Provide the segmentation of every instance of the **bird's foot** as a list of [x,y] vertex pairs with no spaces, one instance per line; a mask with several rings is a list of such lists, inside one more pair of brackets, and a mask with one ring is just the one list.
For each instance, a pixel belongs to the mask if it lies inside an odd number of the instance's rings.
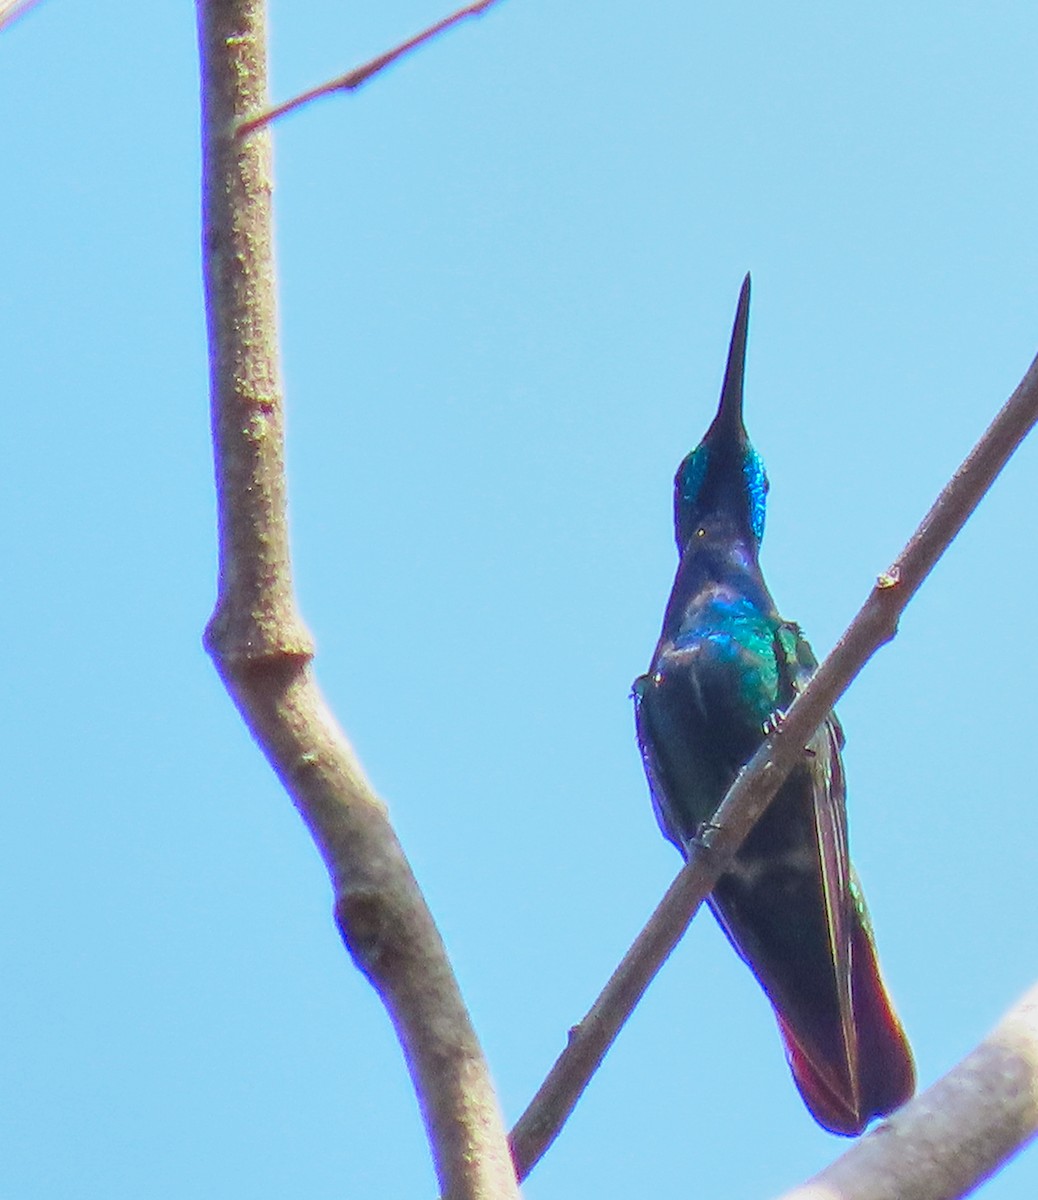
[[775,710],[765,719],[762,725],[763,732],[766,738],[780,729],[785,719],[785,713],[779,710]]
[[685,845],[704,851],[708,851],[712,848],[710,835],[722,827],[713,821],[704,821],[699,824]]

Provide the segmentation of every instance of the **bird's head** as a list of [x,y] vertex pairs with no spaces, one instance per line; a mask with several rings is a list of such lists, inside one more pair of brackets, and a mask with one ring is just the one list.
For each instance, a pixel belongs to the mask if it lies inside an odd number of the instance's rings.
[[751,537],[758,547],[763,534],[766,494],[769,486],[762,460],[749,441],[742,418],[743,387],[751,280],[748,273],[741,288],[718,411],[702,441],[681,463],[675,477],[674,506],[676,543],[681,554],[699,539]]

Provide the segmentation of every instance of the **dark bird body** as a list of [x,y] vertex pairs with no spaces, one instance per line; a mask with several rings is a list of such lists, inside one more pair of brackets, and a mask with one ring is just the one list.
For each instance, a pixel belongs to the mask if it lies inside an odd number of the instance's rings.
[[[634,685],[638,736],[658,821],[665,836],[684,853],[711,819],[735,777],[818,664],[797,626],[780,618],[758,565],[767,483],[763,466],[747,438],[742,417],[742,390],[749,303],[749,276],[741,292],[719,410],[701,444],[683,460],[675,479],[675,525],[680,561],[650,670]],[[841,728],[833,714],[819,730],[708,900],[733,946],[754,972],[773,1004],[796,1084],[818,1122],[835,1133],[854,1135],[907,1100],[915,1087],[911,1052],[880,977],[867,910],[848,857]]]

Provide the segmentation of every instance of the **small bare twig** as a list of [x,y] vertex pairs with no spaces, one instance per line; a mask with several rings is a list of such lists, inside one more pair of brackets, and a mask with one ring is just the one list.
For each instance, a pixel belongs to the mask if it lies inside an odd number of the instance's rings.
[[270,123],[276,119],[320,97],[338,92],[355,90],[386,67],[466,18],[481,15],[499,0],[480,0],[456,11],[404,42],[359,67],[277,105],[242,120],[237,127],[237,136],[242,137]]
[[895,563],[880,576],[870,595],[838,643],[788,711],[780,727],[767,738],[733,784],[703,838],[704,846],[696,849],[582,1022],[571,1031],[569,1041],[511,1134],[512,1153],[520,1179],[525,1177],[554,1140],[626,1019],[785,778],[802,754],[802,749],[871,655],[894,636],[900,614],[1038,417],[1038,358],[933,506]]
[[41,0],[0,0],[0,33],[22,17],[39,4]]
[[813,1179],[786,1194],[781,1200],[913,1200],[949,1200],[966,1195],[1033,1138],[1038,1127],[1038,984],[1010,1010],[991,1034],[949,1073],[878,1126]]
[[270,136],[260,135],[240,144],[231,134],[235,119],[266,104],[265,6],[262,0],[198,0],[203,106],[203,239],[219,528],[220,574],[217,606],[206,632],[206,646],[239,710],[305,820],[332,878],[338,926],[351,955],[383,999],[401,1042],[424,1118],[441,1190],[451,1200],[519,1200],[503,1123],[485,1061],[441,939],[381,803],[371,788],[347,740],[327,708],[311,670],[312,640],[298,613],[292,586],[285,501],[282,389],[277,345],[276,296],[272,240]]

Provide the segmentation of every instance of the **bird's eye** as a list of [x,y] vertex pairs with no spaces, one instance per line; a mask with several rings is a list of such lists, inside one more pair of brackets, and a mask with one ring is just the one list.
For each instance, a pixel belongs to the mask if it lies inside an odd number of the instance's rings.
[[706,531],[704,527],[699,527],[696,531],[695,537],[701,538],[706,536]]

